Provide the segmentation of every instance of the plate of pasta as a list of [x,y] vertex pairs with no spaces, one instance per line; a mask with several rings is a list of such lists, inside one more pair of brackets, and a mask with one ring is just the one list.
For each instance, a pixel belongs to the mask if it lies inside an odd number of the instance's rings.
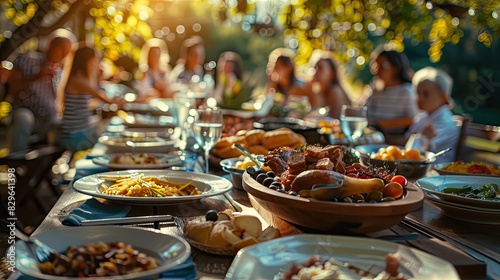
[[84,194],[99,198],[103,198],[114,202],[138,205],[158,205],[187,203],[199,200],[205,198],[222,194],[228,191],[232,188],[232,183],[227,179],[214,175],[189,172],[162,170],[127,170],[123,171],[105,172],[84,177],[78,180],[73,184],[73,188],[77,191]]
[[115,153],[113,154],[107,154],[93,158],[92,159],[93,163],[100,165],[105,166],[111,169],[119,170],[136,169],[159,169],[183,163],[178,155],[172,155],[152,153]]
[[471,162],[467,163],[462,161],[454,161],[456,162],[451,162],[435,164],[434,168],[439,174],[444,175],[461,175],[484,176],[496,176],[500,177],[500,167],[492,164],[487,164],[480,162]]

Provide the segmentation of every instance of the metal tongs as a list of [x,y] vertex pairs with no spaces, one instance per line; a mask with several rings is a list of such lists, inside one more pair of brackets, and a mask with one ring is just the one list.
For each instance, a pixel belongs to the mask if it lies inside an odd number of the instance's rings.
[[243,155],[247,157],[254,163],[257,168],[261,168],[264,162],[264,157],[262,156],[254,156],[247,150],[241,145],[237,143],[234,143],[233,146],[240,151]]

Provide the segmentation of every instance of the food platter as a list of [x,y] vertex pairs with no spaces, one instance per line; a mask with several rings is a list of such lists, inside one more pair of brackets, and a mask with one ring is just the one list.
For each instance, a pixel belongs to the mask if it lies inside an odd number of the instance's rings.
[[[147,155],[155,158],[156,162],[154,163],[145,164],[123,163],[113,163],[112,159],[125,155],[122,153],[116,153],[114,154],[107,154],[99,156],[92,158],[92,162],[99,165],[105,166],[111,169],[119,170],[136,169],[160,169],[175,165],[183,163],[179,156],[175,155],[159,154],[147,154]],[[141,155],[136,153],[131,156],[137,157]]]
[[111,136],[107,135],[99,138],[98,142],[103,144],[106,146],[109,153],[121,153],[125,152],[142,153],[158,153],[167,152],[173,149],[176,141],[174,140],[166,140],[162,138],[158,137],[148,136],[143,137],[115,136]]
[[448,187],[459,188],[463,188],[467,185],[471,186],[474,188],[480,187],[484,185],[493,183],[500,186],[500,178],[496,177],[477,176],[457,175],[443,175],[431,177],[423,178],[416,181],[415,185],[421,188],[425,192],[436,196],[445,201],[459,204],[467,206],[474,206],[484,208],[489,208],[500,209],[500,199],[478,199],[465,197],[450,193],[443,193],[442,190]]
[[[215,175],[189,172],[162,170],[129,170],[125,171],[118,171],[96,174],[84,177],[74,182],[73,187],[78,192],[95,197],[102,198],[115,202],[136,205],[161,205],[187,203],[213,196],[222,194],[228,191],[232,188],[232,183],[226,179]],[[182,196],[152,197],[135,197],[105,194],[101,192],[101,184],[105,181],[100,177],[105,176],[112,176],[133,175],[136,174],[142,174],[145,176],[155,176],[172,182],[181,183],[185,183],[191,180],[193,185],[197,187],[202,193],[198,195]]]
[[484,208],[477,207],[471,206],[464,206],[463,204],[455,203],[443,200],[437,196],[431,195],[426,195],[426,197],[429,201],[437,206],[442,209],[444,214],[447,216],[461,221],[479,224],[500,225],[500,209]]
[[401,265],[399,271],[403,273],[406,279],[424,280],[439,279],[446,279],[451,280],[460,279],[455,269],[449,262],[426,253],[403,245],[386,241],[368,238],[327,235],[301,234],[276,239],[241,249],[231,265],[226,275],[226,279],[272,279],[281,272],[288,270],[294,263],[302,263],[312,256],[323,258],[333,257],[338,260],[350,262],[359,267],[369,267],[374,264],[374,269],[384,270],[385,261],[386,254],[393,253],[401,254]]
[[445,170],[445,167],[453,163],[451,162],[447,162],[445,163],[441,163],[435,164],[433,168],[441,175],[458,175],[477,176],[485,176],[500,177],[500,175],[490,174],[475,174],[466,172],[462,172]]
[[[105,278],[108,279],[135,279],[147,277],[158,279],[161,273],[170,269],[186,261],[190,254],[190,247],[188,243],[178,236],[162,234],[145,229],[129,227],[107,226],[102,226],[94,227],[90,226],[88,227],[68,228],[58,229],[41,233],[36,235],[37,239],[48,245],[59,252],[64,252],[69,245],[78,246],[90,243],[105,242],[114,242],[118,241],[123,242],[132,246],[159,260],[160,266],[152,270]],[[16,269],[26,275],[39,279],[75,279],[73,278],[43,274],[38,268],[37,261],[32,255],[25,243],[22,241],[18,241],[15,246],[16,256]]]
[[405,187],[405,192],[402,199],[397,200],[385,203],[351,203],[324,201],[281,193],[270,189],[257,182],[246,171],[243,175],[243,187],[248,193],[254,208],[259,209],[264,209],[283,220],[306,229],[327,233],[337,232],[362,233],[368,233],[383,230],[391,227],[400,222],[408,213],[418,209],[423,205],[424,194],[422,190],[410,183]]

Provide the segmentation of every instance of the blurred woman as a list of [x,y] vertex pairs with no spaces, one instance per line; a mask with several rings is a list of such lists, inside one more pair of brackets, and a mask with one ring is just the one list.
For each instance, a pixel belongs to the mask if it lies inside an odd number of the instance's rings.
[[294,95],[303,95],[303,82],[296,77],[295,70],[295,64],[294,62],[295,54],[292,50],[284,48],[279,48],[272,51],[269,55],[266,71],[268,75],[268,88],[270,92],[279,93],[285,96]]
[[204,42],[202,38],[198,36],[192,36],[184,41],[181,47],[181,57],[172,71],[170,75],[170,81],[180,83],[188,86],[199,83],[203,79],[204,73],[203,66],[205,59],[205,51]]
[[141,54],[139,62],[139,70],[142,72],[143,76],[138,85],[141,99],[146,99],[152,97],[163,97],[161,98],[171,97],[171,93],[169,89],[169,84],[168,77],[170,69],[169,63],[170,57],[165,41],[155,38],[151,38],[143,46],[141,50]]
[[241,103],[248,100],[244,100],[238,96],[240,92],[242,84],[242,59],[237,53],[228,51],[222,53],[219,57],[217,65],[217,78],[214,96],[222,108],[241,109]]
[[62,123],[62,141],[65,148],[74,151],[89,149],[96,143],[98,136],[98,129],[97,124],[90,121],[94,111],[89,107],[89,103],[92,98],[96,98],[107,103],[121,103],[115,102],[107,97],[104,91],[99,90],[100,70],[99,63],[100,59],[95,50],[89,47],[84,46],[76,50],[67,82],[65,86],[64,101],[64,111]]
[[342,105],[350,105],[351,103],[342,85],[337,63],[333,58],[333,54],[328,51],[315,51],[311,57],[310,64],[314,65],[315,73],[311,81],[306,84],[305,91],[313,109],[328,106],[329,108],[329,116],[338,119],[340,116]]
[[369,90],[371,94],[364,104],[368,107],[368,115],[369,123],[377,127],[391,126],[391,121],[395,121],[395,124],[408,127],[411,123],[413,118],[417,113],[418,109],[415,100],[415,91],[411,83],[413,71],[410,66],[407,56],[403,53],[393,50],[380,49],[373,52],[370,68],[371,73],[375,76],[370,86]]

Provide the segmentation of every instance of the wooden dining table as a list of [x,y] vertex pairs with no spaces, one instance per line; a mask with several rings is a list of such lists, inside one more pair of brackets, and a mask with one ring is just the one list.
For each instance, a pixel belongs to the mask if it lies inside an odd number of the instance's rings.
[[[399,237],[403,238],[402,243],[422,250],[446,260],[454,265],[462,279],[500,279],[500,226],[464,222],[447,217],[440,209],[429,201],[425,200],[422,208],[410,213],[398,224],[388,229],[378,232],[367,234],[362,236],[395,240]],[[304,233],[314,233],[314,231],[298,227],[283,220],[255,204],[245,191],[234,188],[225,194],[210,197],[184,204],[148,206],[133,205],[128,216],[138,216],[167,214],[177,217],[187,218],[205,215],[208,210],[214,210],[221,211],[227,209],[259,217],[264,227],[271,224],[277,227],[283,236]],[[48,214],[33,234],[34,235],[66,227],[61,222],[66,214],[92,197],[76,191],[70,183]],[[192,257],[197,267],[197,272],[200,279],[223,279],[235,256],[223,256],[206,253],[192,247]],[[182,232],[172,223],[159,222],[131,226],[141,226],[167,234],[182,236]],[[211,173],[229,178],[218,166],[212,164]],[[106,153],[106,147],[97,143],[91,154]],[[202,156],[200,156],[195,167],[195,172],[201,172],[204,165]],[[405,241],[405,236],[413,236],[418,233],[418,239]],[[434,171],[430,170],[428,176],[439,175]],[[110,203],[109,201],[99,200],[104,203]]]

